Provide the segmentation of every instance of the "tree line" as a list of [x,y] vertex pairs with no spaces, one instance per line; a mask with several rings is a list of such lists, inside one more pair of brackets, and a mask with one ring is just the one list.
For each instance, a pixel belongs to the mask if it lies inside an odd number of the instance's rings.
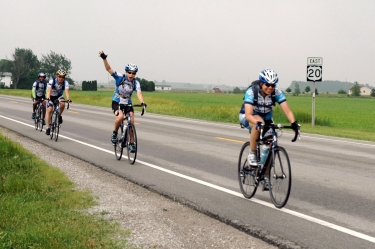
[[97,81],[95,80],[93,81],[82,81],[82,91],[97,91]]
[[[68,75],[71,73],[71,61],[64,55],[51,51],[47,54],[42,54],[40,61],[31,49],[20,48],[16,48],[12,54],[10,59],[0,59],[0,73],[7,72],[12,73],[12,83],[11,87],[15,89],[30,89],[32,84],[37,78],[38,73],[42,72],[46,73],[47,77],[54,77],[58,69],[61,69],[66,71]],[[74,85],[73,79],[67,77],[68,83]]]

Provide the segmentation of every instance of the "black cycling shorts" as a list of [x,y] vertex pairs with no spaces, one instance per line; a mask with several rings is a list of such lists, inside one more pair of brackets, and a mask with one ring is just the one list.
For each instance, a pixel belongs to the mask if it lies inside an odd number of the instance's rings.
[[117,103],[119,102],[112,101],[112,109],[114,114],[118,109],[119,111],[119,106],[120,104],[120,108],[124,113],[133,112],[134,112],[134,110],[132,106],[128,106]]

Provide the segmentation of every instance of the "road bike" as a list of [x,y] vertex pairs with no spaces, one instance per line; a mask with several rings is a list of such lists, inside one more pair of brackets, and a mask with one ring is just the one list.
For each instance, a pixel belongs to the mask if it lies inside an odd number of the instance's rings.
[[[137,143],[137,138],[135,126],[131,122],[130,113],[122,111],[120,108],[124,106],[128,108],[125,109],[128,110],[132,107],[143,107],[143,105],[135,105],[129,104],[127,105],[119,105],[119,113],[122,112],[123,114],[123,118],[117,132],[117,143],[113,143],[114,146],[115,156],[117,160],[121,160],[123,153],[123,149],[127,147],[127,154],[128,160],[130,164],[134,164],[136,159],[138,146]],[[142,110],[141,116],[143,116],[145,110],[145,106]],[[124,122],[126,119],[126,123]]]
[[[248,154],[250,142],[244,143],[240,151],[238,163],[238,178],[241,191],[245,198],[251,199],[255,194],[260,183],[263,183],[263,190],[269,190],[270,196],[273,203],[277,208],[281,208],[285,206],[288,200],[290,194],[292,181],[291,168],[289,157],[285,149],[278,145],[278,137],[282,135],[282,129],[287,128],[292,129],[292,126],[284,126],[280,124],[275,124],[262,124],[260,127],[260,135],[257,140],[256,153],[256,157],[258,165],[254,167],[249,165],[248,160]],[[270,148],[264,164],[260,163],[261,153],[261,145],[266,146]],[[299,128],[296,132],[292,142],[296,141],[297,137],[301,137]],[[264,181],[264,177],[268,177],[269,182]],[[266,134],[263,133],[267,130]]]
[[40,132],[42,132],[43,126],[43,118],[42,120],[43,112],[43,103],[44,99],[40,99],[39,102],[39,103],[36,107],[35,114],[35,118],[34,120],[35,124],[35,128],[36,130],[40,129]]
[[50,123],[50,139],[53,139],[53,136],[56,142],[58,139],[59,134],[59,130],[61,125],[59,122],[59,116],[60,102],[63,102],[68,103],[67,108],[68,110],[70,102],[73,102],[70,100],[66,101],[64,100],[60,100],[62,101],[57,101],[56,105],[54,102],[54,108],[51,116]]

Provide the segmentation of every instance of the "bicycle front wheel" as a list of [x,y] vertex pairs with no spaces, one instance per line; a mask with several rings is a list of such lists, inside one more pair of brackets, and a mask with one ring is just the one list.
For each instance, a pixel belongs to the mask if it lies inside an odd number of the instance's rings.
[[126,129],[126,134],[127,134],[126,138],[127,152],[128,160],[130,164],[134,164],[136,159],[137,153],[137,140],[136,131],[134,125],[130,124],[129,124]]
[[243,168],[248,165],[248,160],[247,162],[249,148],[250,144],[251,143],[247,142],[242,146],[239,156],[238,165],[238,178],[241,191],[244,196],[244,197],[249,199],[253,197],[256,192],[258,184],[256,181],[257,168],[250,167],[248,170]]
[[42,131],[43,127],[42,116],[42,112],[43,114],[42,109],[40,106],[37,111],[38,122],[38,126],[40,130],[41,133]]
[[274,151],[274,158],[271,155],[269,176],[270,184],[269,190],[272,202],[277,208],[281,208],[285,206],[288,200],[290,193],[291,189],[291,185],[292,179],[290,161],[286,150],[282,147],[277,146]]
[[56,128],[54,129],[55,141],[57,142],[59,134],[59,130],[60,126],[58,116],[56,115],[54,126]]
[[118,128],[117,135],[117,143],[112,145],[114,145],[115,156],[117,160],[121,160],[123,152],[123,146],[124,144],[122,140],[123,129],[122,125]]

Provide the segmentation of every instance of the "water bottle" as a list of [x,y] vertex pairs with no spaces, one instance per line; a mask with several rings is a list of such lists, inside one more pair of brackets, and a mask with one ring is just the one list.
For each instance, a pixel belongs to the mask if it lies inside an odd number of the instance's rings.
[[261,164],[263,164],[263,166],[266,161],[269,151],[269,146],[267,145],[263,145],[261,155]]

